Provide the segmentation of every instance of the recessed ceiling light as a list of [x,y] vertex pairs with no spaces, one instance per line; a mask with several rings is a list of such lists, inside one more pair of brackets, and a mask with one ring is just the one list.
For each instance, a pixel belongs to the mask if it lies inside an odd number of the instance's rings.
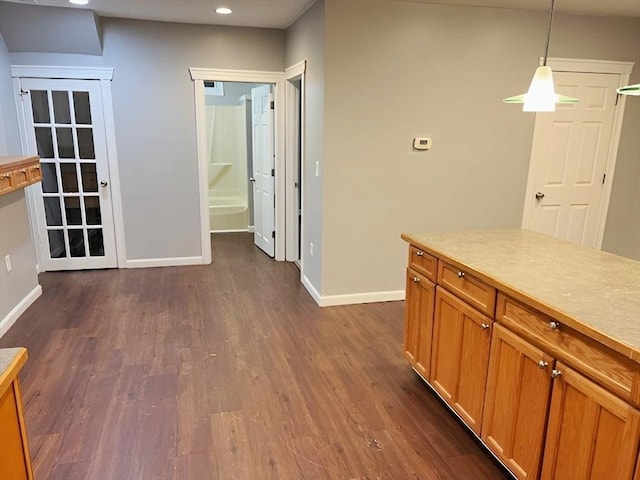
[[227,15],[232,13],[232,11],[230,8],[224,7],[220,7],[215,10],[217,14]]
[[89,0],[69,0],[70,3],[77,5],[87,5],[89,2]]

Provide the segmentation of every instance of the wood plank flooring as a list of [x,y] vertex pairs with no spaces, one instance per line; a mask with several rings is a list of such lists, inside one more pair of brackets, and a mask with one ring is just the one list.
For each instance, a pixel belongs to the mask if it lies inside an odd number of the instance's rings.
[[37,480],[128,480],[397,479],[505,479],[505,475],[411,370],[401,355],[403,301],[319,309],[299,281],[299,272],[292,264],[274,262],[253,246],[250,234],[225,234],[212,237],[214,265],[149,269],[46,273],[39,277],[45,293],[0,341],[0,347],[27,346],[30,358],[21,374],[30,446]]

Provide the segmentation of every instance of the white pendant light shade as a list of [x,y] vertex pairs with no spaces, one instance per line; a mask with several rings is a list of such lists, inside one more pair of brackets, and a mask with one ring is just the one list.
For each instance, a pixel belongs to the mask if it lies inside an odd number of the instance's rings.
[[514,103],[523,104],[523,111],[528,112],[554,112],[557,104],[571,104],[578,103],[578,100],[572,97],[556,94],[554,89],[552,69],[548,66],[539,66],[536,70],[527,93],[513,97],[505,98],[503,103]]
[[617,93],[624,95],[640,96],[640,84],[633,84],[635,85],[630,85],[623,87],[617,89]]
[[551,68],[547,66],[539,66],[535,72],[528,91],[525,95],[523,111],[528,112],[551,112],[555,111],[556,96],[554,88],[552,72]]

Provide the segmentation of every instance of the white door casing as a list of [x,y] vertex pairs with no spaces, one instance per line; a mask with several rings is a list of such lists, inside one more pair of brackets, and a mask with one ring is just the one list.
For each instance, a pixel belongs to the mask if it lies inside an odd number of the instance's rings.
[[298,262],[302,276],[304,272],[303,257],[300,250],[305,243],[304,238],[304,228],[300,221],[304,208],[304,185],[302,181],[304,176],[305,134],[304,124],[305,120],[305,81],[306,61],[302,61],[285,69],[286,83],[285,89],[286,93],[286,243],[286,260]]
[[[523,215],[523,228],[541,232],[594,248],[601,247],[614,168],[624,104],[618,99],[615,89],[628,80],[628,74],[606,72],[612,70],[620,69],[621,63],[567,61],[566,70],[582,69],[587,71],[572,72],[554,68],[554,79],[558,93],[580,98],[579,104],[558,106],[556,112],[536,115],[531,153],[530,168]],[[588,70],[604,71],[606,73],[592,73]],[[623,64],[623,69],[628,68],[628,64]]]
[[252,103],[253,160],[253,168],[252,183],[254,191],[254,243],[272,258],[275,253],[275,173],[273,141],[273,115],[271,85],[264,85],[251,89]]
[[117,267],[118,263],[109,166],[108,144],[103,107],[101,80],[19,78],[18,83],[20,89],[18,102],[22,105],[22,133],[25,153],[40,155],[43,181],[36,186],[31,208],[36,229],[39,266],[40,270],[70,270]]

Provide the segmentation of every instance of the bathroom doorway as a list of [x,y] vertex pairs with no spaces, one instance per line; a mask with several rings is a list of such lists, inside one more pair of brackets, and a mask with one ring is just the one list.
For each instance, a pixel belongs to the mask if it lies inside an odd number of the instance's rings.
[[[257,246],[277,260],[285,260],[285,196],[284,73],[234,70],[224,70],[190,67],[189,71],[194,82],[194,93],[198,150],[198,165],[202,252],[205,263],[211,262],[210,232],[235,231],[253,231]],[[231,149],[228,145],[219,147],[216,138],[227,139],[234,137],[246,152],[251,152],[251,164],[232,159]],[[231,129],[232,125],[242,125],[243,114],[246,123],[251,116],[253,124],[251,134],[241,128]],[[255,129],[261,131],[261,143],[268,149],[257,156]],[[254,122],[253,117],[267,118],[271,121],[270,133],[266,136],[264,122]],[[268,91],[257,103],[252,96],[260,89],[260,85],[267,86]],[[255,106],[261,106],[260,113],[253,112]],[[214,146],[214,152],[209,151],[209,142]],[[246,89],[242,93],[236,87]],[[249,102],[252,107],[248,115]],[[251,138],[251,146],[246,145]],[[258,191],[262,196],[257,199]]]
[[273,160],[273,84],[206,80],[204,84],[204,92],[207,175],[207,191],[209,218],[209,230],[212,234],[235,232],[254,232],[256,245],[273,258],[275,251],[275,201],[274,182],[275,168]]

